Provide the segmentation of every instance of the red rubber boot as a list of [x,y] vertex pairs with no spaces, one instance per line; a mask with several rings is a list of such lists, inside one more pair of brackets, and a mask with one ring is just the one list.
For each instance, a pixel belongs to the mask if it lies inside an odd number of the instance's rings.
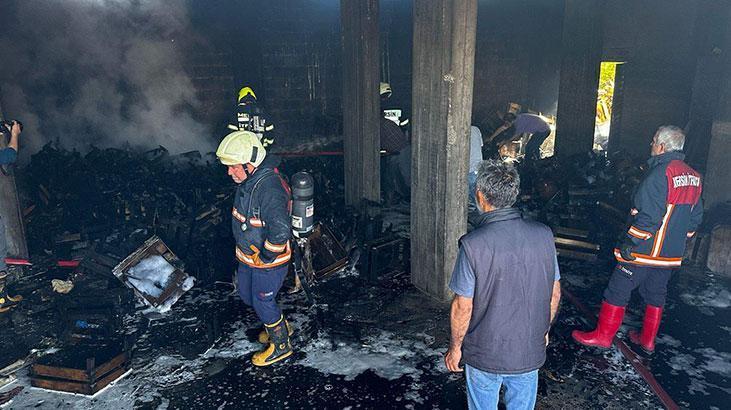
[[579,343],[588,346],[593,346],[603,348],[609,348],[612,344],[613,339],[622,322],[625,311],[625,307],[616,306],[603,301],[600,311],[597,326],[595,330],[587,332],[575,330],[572,333],[572,337]]
[[629,337],[632,343],[639,345],[646,353],[650,354],[654,352],[655,348],[655,339],[660,325],[663,308],[650,305],[646,305],[641,334],[634,330],[629,331]]

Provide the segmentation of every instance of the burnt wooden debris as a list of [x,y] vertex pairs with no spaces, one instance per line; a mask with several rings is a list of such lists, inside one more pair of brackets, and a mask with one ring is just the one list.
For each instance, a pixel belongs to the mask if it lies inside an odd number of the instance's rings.
[[64,349],[56,353],[44,356],[31,366],[31,382],[32,386],[46,389],[91,395],[95,394],[126,373],[129,369],[130,354],[125,345],[113,345],[103,349],[98,349],[91,351],[84,347],[77,347]]

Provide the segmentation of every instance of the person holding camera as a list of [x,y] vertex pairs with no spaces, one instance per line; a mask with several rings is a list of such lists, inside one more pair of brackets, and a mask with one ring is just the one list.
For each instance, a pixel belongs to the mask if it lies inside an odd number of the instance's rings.
[[[0,313],[8,311],[15,306],[22,300],[22,296],[12,296],[8,295],[6,287],[7,275],[7,266],[5,260],[8,251],[5,230],[5,223],[0,215]],[[0,165],[7,165],[15,162],[17,158],[18,148],[19,136],[22,131],[22,124],[17,121],[3,121],[1,127],[3,134],[10,134],[10,140],[6,148],[0,150]]]

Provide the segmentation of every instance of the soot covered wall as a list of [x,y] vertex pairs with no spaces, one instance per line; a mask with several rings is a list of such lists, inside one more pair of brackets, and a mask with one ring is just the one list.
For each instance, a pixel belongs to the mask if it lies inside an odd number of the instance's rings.
[[[240,84],[253,84],[277,125],[280,143],[296,143],[319,135],[338,136],[341,130],[342,83],[339,2],[332,0],[298,0],[238,2],[227,0],[215,3],[196,1],[194,16],[202,33],[211,38],[212,52],[230,55],[230,89],[226,103],[211,101],[213,105],[230,105]],[[617,0],[604,2],[603,61],[623,61],[623,87],[616,103],[621,107],[621,115],[613,125],[613,146],[641,157],[647,155],[647,143],[658,125],[671,123],[683,127],[687,122],[697,55],[693,48],[699,0],[652,0],[646,1]],[[482,126],[511,100],[534,110],[555,114],[558,95],[563,9],[562,2],[531,0],[506,1],[480,0],[478,12],[473,122]],[[410,111],[411,93],[412,1],[382,0],[380,8],[381,32],[382,80],[391,82],[394,92],[391,102]]]

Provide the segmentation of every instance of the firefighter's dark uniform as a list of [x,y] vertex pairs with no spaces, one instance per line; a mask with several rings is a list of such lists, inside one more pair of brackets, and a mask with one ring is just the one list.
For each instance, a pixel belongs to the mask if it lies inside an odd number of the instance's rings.
[[641,333],[634,330],[628,332],[629,339],[647,352],[654,352],[655,340],[660,324],[666,297],[667,284],[673,269],[681,266],[686,239],[694,234],[702,218],[701,179],[699,174],[683,162],[684,156],[681,152],[670,151],[652,157],[647,161],[651,168],[635,193],[632,223],[618,248],[613,251],[618,262],[605,291],[596,328],[591,331],[573,330],[572,337],[578,342],[584,345],[606,348],[610,347],[623,319],[632,291],[639,287],[640,293],[646,303]]
[[291,235],[290,222],[290,189],[276,168],[280,160],[270,154],[250,177],[239,185],[235,196],[232,214],[232,227],[236,245],[236,256],[239,262],[237,274],[238,291],[242,300],[253,307],[262,322],[267,325],[274,324],[282,318],[281,311],[276,302],[276,296],[286,275],[291,255],[290,239]]
[[621,256],[619,248],[614,251],[618,264],[604,293],[605,300],[616,306],[626,306],[629,301],[632,290],[638,287],[641,295],[647,304],[662,307],[665,302],[667,283],[673,268],[680,267],[685,249],[686,239],[693,236],[702,219],[703,214],[701,176],[684,162],[684,153],[674,151],[651,157],[648,161],[650,168],[634,195],[634,207],[631,211],[633,218],[627,233],[633,244],[631,254],[636,259],[628,261]]
[[259,139],[266,148],[274,143],[274,125],[265,111],[255,99],[248,97],[237,105],[233,120],[235,121],[234,124],[229,124],[228,128],[231,130],[243,130],[250,131],[256,134]]

